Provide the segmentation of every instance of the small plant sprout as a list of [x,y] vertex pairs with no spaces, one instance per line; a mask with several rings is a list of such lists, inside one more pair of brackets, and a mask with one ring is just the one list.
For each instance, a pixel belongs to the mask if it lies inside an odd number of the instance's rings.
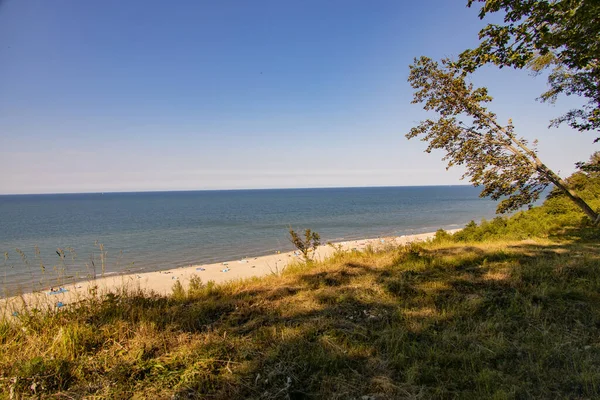
[[302,237],[289,226],[289,240],[294,246],[302,255],[306,263],[312,261],[311,253],[313,257],[316,251],[317,247],[321,244],[320,239],[320,235],[316,232],[306,229],[304,233],[304,238],[300,238]]

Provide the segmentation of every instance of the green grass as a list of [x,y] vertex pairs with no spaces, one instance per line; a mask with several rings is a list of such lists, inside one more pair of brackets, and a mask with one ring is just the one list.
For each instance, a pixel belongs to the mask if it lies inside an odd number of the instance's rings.
[[282,275],[218,286],[195,281],[188,288],[178,287],[169,298],[142,292],[123,292],[96,299],[53,314],[29,312],[0,325],[0,396],[68,398],[135,398],[288,399],[317,398],[331,399],[462,398],[472,399],[553,398],[599,398],[600,390],[600,245],[577,229],[567,237],[523,241],[461,242],[441,237],[434,243],[358,253],[339,254],[323,263],[290,268]]

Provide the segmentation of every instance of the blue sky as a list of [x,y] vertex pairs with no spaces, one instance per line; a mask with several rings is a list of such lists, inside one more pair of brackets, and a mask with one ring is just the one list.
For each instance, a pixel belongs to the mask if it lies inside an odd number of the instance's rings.
[[[226,1],[145,1],[5,0],[0,8],[0,193],[36,193],[350,186],[460,184],[461,169],[446,171],[440,153],[424,154],[425,143],[406,140],[403,135],[425,115],[418,105],[411,105],[412,91],[406,80],[411,59],[424,54],[434,58],[453,56],[477,43],[477,33],[482,24],[475,9],[467,9],[464,1]],[[569,98],[553,106],[534,101],[546,86],[544,77],[531,78],[527,72],[484,68],[473,77],[474,83],[487,86],[495,100],[491,107],[504,120],[512,117],[519,133],[528,138],[540,139],[540,156],[550,166],[565,175],[573,171],[573,163],[588,157],[594,149],[593,137],[564,128],[547,130],[548,120],[579,102]]]

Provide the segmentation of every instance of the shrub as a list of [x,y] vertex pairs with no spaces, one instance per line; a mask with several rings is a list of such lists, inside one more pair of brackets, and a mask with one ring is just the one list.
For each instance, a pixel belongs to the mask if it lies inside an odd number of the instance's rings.
[[437,230],[434,237],[432,241],[435,243],[441,243],[446,242],[454,240],[453,239],[452,235],[443,229],[438,229],[440,230]]
[[186,297],[186,292],[183,286],[178,279],[173,285],[172,290],[172,295],[173,299],[178,300],[184,300]]
[[298,251],[300,251],[304,258],[305,262],[311,261],[311,252],[314,256],[314,253],[320,244],[320,235],[316,232],[312,231],[309,229],[305,229],[304,239],[290,227],[289,230],[289,239],[290,241]]

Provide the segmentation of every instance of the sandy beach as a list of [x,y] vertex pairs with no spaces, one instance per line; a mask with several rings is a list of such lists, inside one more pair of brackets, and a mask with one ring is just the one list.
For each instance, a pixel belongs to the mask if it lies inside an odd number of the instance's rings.
[[[291,263],[303,260],[297,251],[257,257],[249,257],[242,259],[202,265],[194,265],[166,270],[133,274],[109,276],[48,289],[42,292],[29,293],[0,300],[0,310],[10,315],[21,310],[25,307],[42,309],[64,308],[89,296],[94,290],[98,293],[110,293],[122,288],[133,290],[143,289],[153,291],[159,294],[171,294],[174,283],[179,281],[185,289],[193,276],[199,277],[203,282],[213,281],[217,283],[263,276],[280,273]],[[362,251],[368,247],[378,248],[391,245],[396,246],[419,241],[426,241],[434,236],[435,232],[421,234],[348,241],[334,243],[344,251]],[[318,247],[314,259],[319,260],[324,260],[333,254],[335,250],[332,246],[323,245]]]

